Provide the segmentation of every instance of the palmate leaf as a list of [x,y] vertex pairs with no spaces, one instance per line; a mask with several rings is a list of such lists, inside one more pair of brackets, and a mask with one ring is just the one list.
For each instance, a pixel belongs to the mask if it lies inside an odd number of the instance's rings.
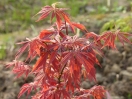
[[[61,85],[51,86],[45,90],[42,90],[41,94],[40,92],[39,95],[40,93],[40,98],[38,99],[62,99],[60,98],[65,99],[71,99],[69,93],[65,90],[63,88],[64,84],[63,86],[60,84]],[[57,86],[58,90],[56,88]],[[33,97],[33,99],[34,99],[34,98]],[[36,99],[36,98],[35,97],[35,99]]]
[[119,32],[116,34],[119,40],[122,44],[124,47],[124,42],[131,44],[132,44],[132,42],[128,39],[126,38],[132,36],[132,34],[124,32]]
[[19,94],[18,93],[18,98],[22,97],[20,96],[27,92],[27,94],[28,96],[33,89],[36,90],[37,86],[38,85],[34,83],[36,82],[32,82],[30,83],[24,84],[21,88]]
[[104,48],[106,46],[113,48],[111,49],[116,49],[115,41],[116,37],[116,35],[114,33],[110,32],[106,32],[105,34],[101,36],[98,40],[104,40],[104,43],[102,48]]
[[57,4],[59,3],[55,3],[53,4],[51,5],[53,6],[46,6],[41,9],[43,10],[41,10],[36,14],[41,14],[40,18],[36,21],[40,21],[40,20],[44,19],[50,15],[51,12],[51,22],[52,20],[55,16],[57,23],[59,29],[61,27],[62,19],[64,19],[67,23],[71,24],[68,14],[64,11],[69,9],[65,8],[56,8],[56,4]]
[[[28,55],[26,60],[30,59],[31,60],[37,55],[41,56],[40,53],[41,55],[40,50],[41,47],[46,48],[45,42],[44,44],[40,39],[36,37],[37,38],[31,39],[33,40],[27,39],[27,41],[21,42],[17,44],[24,44],[18,51],[16,55],[15,59],[18,59],[23,52],[28,48]],[[50,42],[49,40],[48,42]]]
[[103,99],[107,96],[105,96],[106,91],[105,90],[102,86],[96,86],[98,85],[94,86],[91,88],[86,90],[82,90],[80,91],[81,95],[77,96],[76,95],[74,99],[91,99],[93,96],[93,99]]
[[14,61],[7,64],[6,65],[7,69],[8,68],[12,66],[14,66],[12,72],[13,70],[13,73],[17,74],[17,78],[24,74],[25,74],[26,78],[31,71],[31,66],[28,65],[23,62],[14,60]]
[[99,37],[98,41],[103,40],[104,42],[102,49],[103,48],[106,46],[113,48],[111,49],[116,49],[116,47],[115,42],[116,38],[120,40],[119,41],[123,44],[124,47],[124,42],[132,44],[132,43],[128,38],[127,40],[126,36],[130,36],[128,37],[132,36],[132,34],[123,32],[120,32],[120,30],[118,30],[114,32],[110,31],[104,32],[104,34]]

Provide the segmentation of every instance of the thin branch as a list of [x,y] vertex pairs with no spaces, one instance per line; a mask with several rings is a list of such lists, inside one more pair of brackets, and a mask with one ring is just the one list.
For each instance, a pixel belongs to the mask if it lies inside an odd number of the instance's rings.
[[61,81],[61,77],[66,66],[67,65],[64,65],[59,75],[58,80],[59,85]]
[[66,21],[65,21],[66,33],[68,36],[68,29],[66,23]]

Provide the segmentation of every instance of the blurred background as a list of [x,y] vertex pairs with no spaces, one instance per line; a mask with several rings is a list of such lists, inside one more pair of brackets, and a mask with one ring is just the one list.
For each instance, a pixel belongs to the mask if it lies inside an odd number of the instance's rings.
[[[15,54],[20,46],[16,45],[15,43],[20,41],[25,40],[26,37],[31,38],[37,35],[41,30],[45,29],[50,26],[50,22],[46,19],[39,22],[34,22],[37,20],[38,16],[33,17],[42,7],[46,5],[50,5],[55,2],[63,2],[63,7],[70,8],[69,13],[73,21],[82,23],[87,27],[88,31],[92,31],[98,34],[100,34],[107,30],[112,30],[115,26],[122,31],[132,33],[132,0],[0,0],[0,73],[0,99],[17,99],[17,95],[21,86],[26,82],[30,82],[34,78],[30,77],[26,80],[23,76],[23,78],[15,79],[15,75],[11,73],[11,69],[5,69],[4,65],[5,63],[14,59]],[[107,58],[98,58],[103,68],[98,68],[96,65],[97,71],[96,75],[98,83],[105,86],[110,93],[114,99],[132,99],[132,46],[126,43],[126,47],[122,47],[120,43],[117,42],[117,46],[119,51],[103,50]],[[82,82],[82,88],[89,88],[95,84],[87,80]],[[24,96],[20,99],[25,99]],[[22,57],[23,59],[26,55]]]

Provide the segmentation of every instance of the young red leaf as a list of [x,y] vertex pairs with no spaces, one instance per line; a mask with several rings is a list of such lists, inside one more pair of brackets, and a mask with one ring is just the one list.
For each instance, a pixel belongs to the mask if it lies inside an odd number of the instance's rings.
[[128,39],[125,37],[128,36],[126,37],[130,36],[128,37],[132,36],[132,34],[127,33],[123,32],[117,32],[116,34],[119,40],[123,45],[124,47],[124,42],[131,44],[132,44],[132,42]]
[[18,50],[18,51],[16,55],[16,59],[18,59],[23,52],[25,51],[28,46],[28,42],[26,41],[27,42],[20,42],[25,44]]
[[76,23],[72,23],[72,25],[85,32],[87,32],[87,30],[84,25]]
[[44,30],[40,32],[39,37],[41,39],[45,39],[53,35],[55,33],[53,31],[45,30]]
[[57,4],[59,3],[56,3],[52,4],[52,6],[46,6],[42,8],[43,9],[36,14],[41,14],[40,18],[36,21],[39,21],[46,18],[51,12],[51,22],[53,18],[56,17],[56,21],[57,21],[58,28],[60,28],[62,21],[61,23],[62,18],[67,22],[70,24],[71,23],[68,15],[68,14],[64,11],[68,9],[66,8],[56,8],[56,4]]
[[32,71],[34,72],[36,70],[41,66],[43,66],[43,68],[45,68],[46,62],[48,55],[48,53],[46,53],[38,59],[36,63],[33,67]]
[[34,83],[29,83],[25,84],[22,86],[18,95],[18,98],[20,98],[26,91],[28,96],[33,89],[36,90],[37,85],[33,82]]
[[7,64],[6,63],[7,68],[8,68],[12,66],[14,66],[12,72],[13,70],[13,73],[17,74],[17,78],[24,74],[25,74],[26,78],[27,77],[31,70],[31,66],[28,65],[23,62],[14,60],[14,61]]
[[115,41],[117,37],[118,40],[119,38],[119,40],[124,46],[124,42],[132,44],[132,42],[124,36],[132,36],[132,34],[121,32],[118,30],[119,31],[111,32],[113,31],[108,31],[106,32],[101,36],[100,37],[98,40],[103,40],[104,42],[104,44],[102,48],[104,48],[106,46],[113,48],[111,49],[116,49]]
[[46,6],[42,8],[43,9],[36,14],[41,14],[40,18],[36,21],[39,21],[45,18],[49,15],[52,10],[53,12],[53,8],[50,6]]

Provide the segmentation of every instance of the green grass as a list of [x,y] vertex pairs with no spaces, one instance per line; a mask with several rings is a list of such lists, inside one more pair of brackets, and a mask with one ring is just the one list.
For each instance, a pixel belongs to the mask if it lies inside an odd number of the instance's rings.
[[[6,33],[14,31],[17,31],[21,29],[22,30],[26,29],[30,26],[27,25],[36,24],[38,26],[44,24],[42,23],[46,21],[35,23],[35,21],[36,21],[38,17],[32,17],[40,10],[42,9],[40,8],[46,5],[50,5],[55,2],[59,2],[62,0],[16,0],[18,1],[14,0],[0,0],[0,22],[1,20],[4,24],[4,27],[2,28],[0,28],[0,33]],[[87,3],[87,0],[82,1],[78,0],[76,0],[76,2],[73,0],[63,0],[64,6],[73,9],[68,12],[72,15],[70,16],[76,16],[78,14],[79,10],[79,8]]]
[[[64,4],[63,6],[71,9],[67,12],[69,12],[71,16],[76,16],[80,14],[85,14],[86,8],[85,10],[85,6],[92,6],[96,8],[95,12],[91,13],[88,14],[92,14],[107,13],[108,13],[109,10],[106,4],[106,0],[102,0],[102,2],[100,3],[96,0],[63,0],[0,0],[0,22],[4,22],[2,24],[3,26],[1,27],[0,25],[0,33],[9,33],[13,31],[24,30],[30,27],[28,26],[34,24],[32,25],[42,26],[42,24],[45,24],[46,20],[44,21],[35,23],[38,17],[33,17],[41,8],[42,7],[46,5],[51,5],[52,3],[59,2],[63,2]],[[120,7],[116,6],[112,5],[114,6],[113,8],[115,9]],[[131,2],[129,0],[127,1]],[[116,9],[119,10],[121,9]],[[132,5],[132,2],[131,3]]]

